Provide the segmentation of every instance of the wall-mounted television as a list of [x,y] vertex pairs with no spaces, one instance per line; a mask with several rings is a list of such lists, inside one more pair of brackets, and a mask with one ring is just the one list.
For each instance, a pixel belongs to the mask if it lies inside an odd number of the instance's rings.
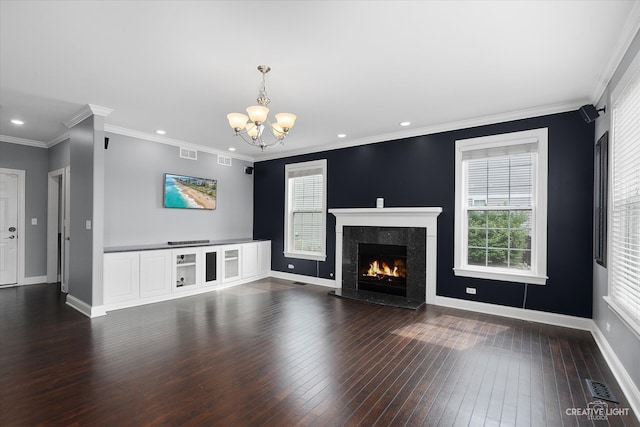
[[164,208],[171,208],[198,209],[205,209],[212,210],[216,209],[217,199],[217,180],[166,173],[164,181]]

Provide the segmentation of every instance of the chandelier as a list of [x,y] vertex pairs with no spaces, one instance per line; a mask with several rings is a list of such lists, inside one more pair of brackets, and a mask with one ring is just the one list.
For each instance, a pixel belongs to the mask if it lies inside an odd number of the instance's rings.
[[235,132],[235,136],[240,136],[244,141],[253,146],[258,147],[262,150],[279,144],[283,144],[284,139],[294,124],[296,119],[296,115],[289,113],[281,113],[275,114],[276,123],[271,123],[268,118],[269,108],[267,107],[270,101],[267,95],[265,83],[265,75],[272,69],[268,66],[264,65],[260,65],[256,68],[262,73],[262,82],[257,99],[257,104],[246,108],[248,115],[240,113],[231,113],[227,115],[228,122]]

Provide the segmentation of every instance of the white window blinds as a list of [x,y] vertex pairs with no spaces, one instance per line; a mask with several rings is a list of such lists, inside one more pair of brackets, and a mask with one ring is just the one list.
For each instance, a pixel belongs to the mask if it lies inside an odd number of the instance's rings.
[[610,284],[609,297],[634,329],[640,332],[640,71],[638,71],[625,87],[614,103],[612,118],[613,139],[612,150],[612,181],[611,185],[612,195],[610,270]]
[[290,177],[290,185],[292,196],[293,242],[293,249],[298,251],[321,252],[323,245],[323,235],[322,231],[323,223],[322,219],[323,209],[322,191],[324,178],[322,174],[315,171],[310,171],[312,175]]

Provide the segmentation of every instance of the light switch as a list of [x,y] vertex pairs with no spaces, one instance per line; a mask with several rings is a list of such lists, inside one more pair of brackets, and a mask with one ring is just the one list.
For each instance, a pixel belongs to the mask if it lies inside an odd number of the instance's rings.
[[91,225],[91,220],[86,220],[86,222],[85,226],[87,230],[91,230],[92,224]]
[[37,218],[32,218],[31,221],[31,225],[37,225]]

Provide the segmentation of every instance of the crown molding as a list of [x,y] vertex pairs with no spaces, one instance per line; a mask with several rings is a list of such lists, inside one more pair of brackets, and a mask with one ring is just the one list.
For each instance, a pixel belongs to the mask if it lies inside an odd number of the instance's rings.
[[70,138],[70,132],[66,132],[51,140],[46,143],[47,148],[51,148],[59,143],[64,141]]
[[576,110],[589,101],[585,100],[577,102],[551,105],[522,110],[517,111],[452,122],[437,125],[366,137],[351,140],[347,140],[332,144],[305,148],[279,153],[273,152],[263,156],[256,156],[256,162],[296,156],[306,154],[315,153],[370,144],[433,134],[450,131],[460,130],[475,127],[524,119]]
[[634,2],[634,5],[620,33],[621,34],[614,48],[608,62],[603,69],[591,97],[591,103],[596,105],[603,95],[609,83],[613,77],[622,60],[627,52],[634,38],[640,31],[640,2]]
[[0,141],[3,142],[22,145],[30,146],[40,148],[48,148],[46,143],[39,141],[21,138],[3,135],[0,135]]
[[126,136],[158,143],[191,149],[212,154],[234,158],[234,159],[247,161],[252,163],[256,161],[254,158],[249,156],[239,155],[228,151],[212,149],[208,147],[179,140],[156,135],[134,130],[116,126],[105,124],[104,128],[105,132]]
[[[239,160],[247,161],[253,163],[255,162],[255,158],[249,156],[239,155],[227,151],[214,149],[200,145],[169,138],[154,135],[121,127],[105,124],[103,131],[144,140],[196,150],[202,152],[229,157]],[[69,132],[66,132],[47,142],[26,139],[3,135],[0,135],[0,141],[3,142],[31,146],[41,148],[50,148],[70,138]],[[84,118],[79,120],[76,124],[85,119]]]
[[69,120],[63,123],[67,128],[71,128],[87,118],[93,115],[104,117],[108,116],[114,110],[104,107],[98,106],[91,104],[87,104],[73,117]]

